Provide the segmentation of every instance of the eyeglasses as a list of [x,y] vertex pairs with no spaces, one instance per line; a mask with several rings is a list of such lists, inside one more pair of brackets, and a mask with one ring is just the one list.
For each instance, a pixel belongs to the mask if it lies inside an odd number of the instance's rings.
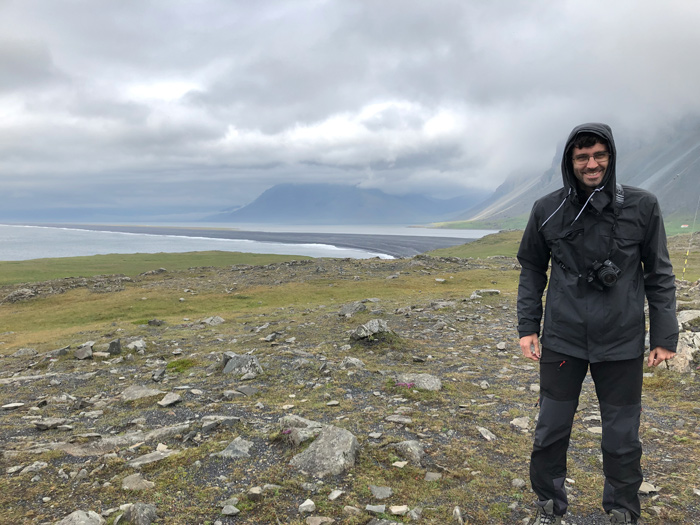
[[597,163],[606,162],[610,159],[610,152],[606,151],[597,152],[592,155],[583,154],[577,155],[573,157],[573,162],[581,165],[589,163],[591,156]]

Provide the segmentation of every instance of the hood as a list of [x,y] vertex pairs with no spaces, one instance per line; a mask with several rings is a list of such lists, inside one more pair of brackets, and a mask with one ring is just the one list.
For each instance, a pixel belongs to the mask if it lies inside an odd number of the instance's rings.
[[563,179],[564,187],[570,190],[572,196],[576,198],[581,194],[575,174],[574,176],[571,154],[574,140],[578,134],[583,132],[596,134],[608,142],[611,155],[603,181],[599,188],[603,188],[601,192],[609,197],[608,199],[598,199],[598,204],[606,204],[615,201],[616,173],[616,150],[613,136],[611,128],[607,125],[602,123],[586,123],[575,127],[571,132],[567,140],[562,158],[561,169]]

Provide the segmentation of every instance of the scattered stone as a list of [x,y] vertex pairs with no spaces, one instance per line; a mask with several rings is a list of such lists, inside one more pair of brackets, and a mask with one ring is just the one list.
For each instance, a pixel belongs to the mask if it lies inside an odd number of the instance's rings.
[[643,481],[638,491],[641,494],[647,495],[654,492],[658,492],[657,488],[651,484],[645,481]]
[[305,520],[306,525],[319,525],[330,524],[335,523],[335,520],[331,518],[327,517],[309,517]]
[[511,426],[522,431],[527,431],[529,427],[530,423],[530,419],[528,416],[524,416],[513,419],[510,423]]
[[409,511],[409,507],[406,505],[403,505],[399,506],[390,506],[389,509],[390,514],[397,516],[402,516],[406,515]]
[[346,430],[332,426],[326,426],[310,446],[301,453],[293,457],[289,464],[312,476],[321,478],[327,475],[338,475],[354,465],[359,447],[359,443],[353,434]]
[[9,357],[11,357],[15,358],[28,357],[33,357],[39,354],[38,353],[35,348],[20,348]]
[[263,496],[263,491],[262,487],[257,486],[249,489],[247,493],[247,498],[251,501],[261,501]]
[[306,514],[314,512],[316,510],[316,506],[315,504],[312,500],[308,499],[301,504],[298,508],[299,513]]
[[338,315],[342,317],[349,318],[356,314],[367,310],[367,307],[361,302],[358,301],[345,305],[339,311]]
[[122,482],[122,489],[130,491],[142,491],[154,488],[156,483],[145,480],[140,473],[136,473],[131,475],[124,478]]
[[171,455],[176,451],[166,450],[164,451],[155,451],[133,459],[125,463],[130,467],[138,469],[145,465],[157,462],[167,458]]
[[526,481],[520,478],[516,478],[512,480],[511,484],[514,488],[518,489],[522,489],[526,487]]
[[410,440],[408,441],[400,442],[392,445],[392,448],[397,451],[400,456],[407,460],[413,465],[419,467],[421,466],[421,462],[425,455],[424,447],[418,440]]
[[240,510],[236,507],[233,505],[225,505],[222,509],[221,514],[227,516],[234,516],[239,514]]
[[257,357],[249,355],[239,355],[232,352],[225,352],[223,355],[223,361],[224,365],[223,372],[225,374],[233,374],[242,376],[248,374],[262,374],[263,370],[259,363]]
[[157,404],[162,407],[167,407],[175,404],[181,401],[181,395],[174,393],[167,393]]
[[359,369],[365,369],[365,365],[360,359],[352,357],[345,357],[342,361],[340,365],[340,369],[346,369],[350,368]]
[[587,429],[590,433],[598,435],[602,435],[603,431],[602,427],[598,426],[594,427],[588,427]]
[[336,500],[346,492],[339,490],[332,490],[328,497],[329,502],[330,501],[334,501]]
[[370,485],[369,487],[372,494],[375,498],[381,500],[389,498],[393,495],[393,490],[389,487],[384,487],[380,486]]
[[352,332],[350,336],[352,340],[356,340],[371,339],[376,336],[382,334],[393,334],[393,331],[389,329],[386,321],[379,319],[371,319],[367,324],[362,325]]
[[43,431],[51,429],[55,429],[61,426],[66,425],[71,421],[64,418],[44,418],[36,421],[33,421],[33,425],[39,430]]
[[394,414],[389,416],[385,418],[385,421],[406,425],[410,425],[414,421],[409,417]]
[[367,504],[365,508],[366,511],[372,514],[384,514],[386,510],[386,506],[384,505],[371,505]]
[[108,352],[111,355],[118,355],[122,353],[121,340],[119,339],[115,339],[109,343]]
[[217,326],[225,322],[226,321],[222,318],[218,316],[212,316],[214,317],[209,317],[202,320],[202,323],[206,324],[210,326]]
[[131,350],[140,351],[144,351],[146,348],[146,342],[143,340],[137,340],[127,344],[127,349]]
[[490,431],[487,429],[483,427],[477,427],[477,429],[484,439],[489,442],[494,441],[497,439],[495,435]]
[[222,457],[229,459],[247,458],[251,457],[249,451],[253,444],[252,442],[245,440],[239,436],[232,441],[223,451],[211,455]]
[[119,523],[121,524],[123,520],[126,524],[136,525],[149,525],[158,518],[157,513],[157,508],[153,505],[139,502],[132,505],[124,512]]
[[152,389],[145,386],[134,385],[127,388],[121,393],[121,397],[122,401],[128,402],[137,400],[149,397],[153,397],[158,396],[165,393],[156,389]]
[[437,481],[441,479],[443,474],[439,473],[427,471],[425,475],[424,480],[427,481]]
[[81,346],[74,351],[74,357],[79,360],[84,360],[93,358],[93,351],[92,346]]
[[14,410],[22,407],[25,406],[25,403],[17,402],[13,403],[10,403],[2,406],[1,408],[4,410]]
[[415,388],[419,390],[436,391],[440,391],[442,388],[442,383],[440,379],[430,374],[413,374],[409,373],[407,374],[397,374],[396,380],[397,384],[412,384],[414,389]]
[[93,511],[87,511],[77,510],[56,523],[55,525],[101,525],[107,522],[100,515]]
[[453,509],[453,518],[455,522],[459,525],[464,525],[464,521],[462,517],[461,510],[458,506]]

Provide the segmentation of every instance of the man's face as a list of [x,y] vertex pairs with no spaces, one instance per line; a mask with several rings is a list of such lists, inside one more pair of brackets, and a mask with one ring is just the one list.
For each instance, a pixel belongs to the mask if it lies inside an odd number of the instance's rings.
[[[608,152],[608,146],[597,142],[594,146],[583,148],[573,148],[572,158],[573,170],[581,188],[588,193],[601,184],[604,178],[609,162],[609,155],[605,157],[604,153]],[[593,156],[597,154],[606,158],[597,160]]]

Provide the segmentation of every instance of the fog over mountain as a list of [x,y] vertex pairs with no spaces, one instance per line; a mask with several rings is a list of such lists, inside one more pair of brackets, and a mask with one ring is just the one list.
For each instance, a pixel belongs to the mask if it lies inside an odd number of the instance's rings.
[[[615,136],[618,155],[617,166],[617,182],[649,190],[658,197],[662,211],[666,217],[674,217],[688,221],[694,218],[700,197],[700,120],[687,118],[683,123],[673,129],[650,140],[642,135],[631,136],[627,135]],[[485,220],[497,222],[514,217],[527,218],[534,200],[563,186],[563,181],[560,166],[565,137],[558,146],[549,169],[539,173],[524,173],[512,175],[500,186],[489,199],[474,208],[454,217],[455,220]]]

